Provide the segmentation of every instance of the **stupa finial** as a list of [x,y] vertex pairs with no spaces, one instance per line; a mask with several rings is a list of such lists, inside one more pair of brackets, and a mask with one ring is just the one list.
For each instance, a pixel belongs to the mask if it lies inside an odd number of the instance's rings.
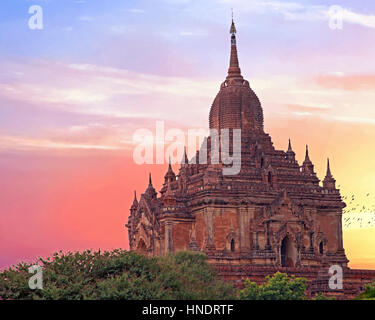
[[232,11],[232,22],[231,26],[230,31],[231,34],[235,34],[236,32],[235,24],[234,23],[233,12],[233,8],[231,9]]
[[232,78],[237,78],[242,79],[241,72],[238,59],[236,41],[236,29],[233,18],[233,10],[232,12],[232,21],[230,29],[231,39],[231,47],[230,62],[230,66],[229,66],[227,79]]

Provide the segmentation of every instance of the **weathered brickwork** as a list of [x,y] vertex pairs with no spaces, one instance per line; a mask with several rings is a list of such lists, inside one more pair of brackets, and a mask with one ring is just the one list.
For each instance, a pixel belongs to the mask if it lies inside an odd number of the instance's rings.
[[[321,183],[314,170],[307,147],[304,161],[301,166],[296,160],[290,141],[286,151],[275,149],[270,136],[263,130],[263,112],[260,101],[241,74],[238,61],[235,33],[232,32],[230,65],[226,79],[222,84],[210,110],[209,123],[211,129],[241,129],[241,172],[235,176],[223,175],[222,170],[225,166],[220,159],[219,164],[211,164],[211,137],[207,138],[208,161],[204,164],[189,162],[185,153],[178,175],[169,166],[159,198],[149,178],[149,186],[137,202],[136,196],[131,207],[127,225],[128,229],[130,249],[150,255],[160,255],[181,250],[194,250],[204,252],[222,276],[229,280],[240,281],[247,277],[259,282],[264,281],[265,276],[281,270],[308,278],[310,282],[310,293],[327,290],[326,276],[330,265],[340,265],[345,269],[344,290],[330,293],[343,297],[352,296],[363,288],[363,284],[375,277],[375,271],[348,269],[348,261],[343,247],[342,224],[342,210],[345,205],[337,188],[328,163],[326,176]],[[199,159],[199,150],[195,158]],[[231,31],[236,30],[232,24]]]

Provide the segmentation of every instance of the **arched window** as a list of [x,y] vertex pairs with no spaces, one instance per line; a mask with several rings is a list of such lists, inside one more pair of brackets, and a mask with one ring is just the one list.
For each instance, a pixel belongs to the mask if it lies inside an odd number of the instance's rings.
[[281,245],[280,251],[281,257],[281,266],[284,267],[294,267],[297,257],[297,251],[294,242],[287,236],[282,240]]
[[230,244],[231,250],[231,252],[234,252],[235,250],[235,243],[234,239],[232,239]]
[[319,253],[322,254],[324,253],[324,246],[323,242],[320,242],[319,247]]

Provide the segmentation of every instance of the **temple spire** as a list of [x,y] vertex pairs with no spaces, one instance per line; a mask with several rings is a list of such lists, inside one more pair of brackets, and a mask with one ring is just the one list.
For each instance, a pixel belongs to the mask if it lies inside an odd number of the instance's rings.
[[134,190],[134,199],[132,204],[131,209],[136,209],[138,205],[137,195],[136,194],[136,190]]
[[233,11],[232,13],[232,21],[230,30],[231,38],[231,47],[230,62],[230,66],[229,66],[227,79],[230,78],[242,78],[241,73],[241,71],[239,67],[239,63],[238,59],[236,41],[236,29],[233,18]]
[[171,157],[169,157],[169,162],[168,169],[164,177],[164,184],[170,184],[168,183],[176,180],[176,177],[171,165]]
[[305,173],[311,174],[315,174],[314,171],[314,166],[311,161],[309,157],[309,153],[308,146],[307,144],[306,147],[305,159],[302,165],[302,171]]
[[291,145],[291,141],[289,137],[288,148],[287,152],[288,151],[289,152],[293,151]]
[[335,182],[336,182],[331,173],[330,166],[329,158],[327,158],[327,168],[326,175],[323,181],[323,187],[327,189],[331,189],[331,190],[335,189]]
[[157,194],[152,184],[151,173],[149,173],[149,184],[145,192],[146,195],[151,198],[156,198]]
[[232,9],[232,22],[231,26],[230,31],[231,34],[235,34],[236,32],[236,30],[233,18],[233,7]]
[[137,199],[136,190],[134,190],[134,201],[132,202],[138,202]]
[[326,177],[332,177],[331,170],[330,169],[330,165],[329,158],[327,158],[327,168]]
[[184,152],[183,157],[181,161],[182,166],[184,164],[188,164],[189,161],[188,160],[186,149],[186,146],[184,146]]
[[292,151],[291,141],[289,138],[288,147],[286,154],[287,159],[291,161],[295,161],[295,154],[293,150]]
[[309,156],[308,145],[306,145],[305,160],[306,161],[310,161]]

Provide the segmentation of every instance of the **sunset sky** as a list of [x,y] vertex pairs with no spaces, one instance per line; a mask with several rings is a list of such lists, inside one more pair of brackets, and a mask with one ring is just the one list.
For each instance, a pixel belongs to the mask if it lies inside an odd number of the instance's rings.
[[[138,165],[134,163],[132,136],[137,129],[146,128],[155,131],[155,121],[165,121],[166,128],[207,128],[209,108],[226,75],[229,62],[231,7],[236,21],[239,60],[242,72],[261,101],[265,117],[265,129],[271,136],[276,148],[286,150],[289,137],[299,162],[303,161],[305,145],[309,144],[310,156],[319,178],[324,179],[327,156],[331,163],[331,170],[348,205],[344,218],[351,215],[356,217],[350,225],[344,224],[344,245],[351,267],[375,268],[375,2],[370,0],[320,1],[203,0],[16,0],[0,2],[0,268],[39,256],[46,256],[58,250],[70,250],[128,248],[126,223],[134,189],[140,195],[148,185],[148,172],[152,172],[155,189],[160,190],[166,165]],[[43,10],[43,30],[31,30],[28,25],[30,5],[40,5]],[[331,29],[329,23],[329,9],[332,4],[342,6],[343,29]],[[358,219],[365,215],[367,220],[360,224]]]

